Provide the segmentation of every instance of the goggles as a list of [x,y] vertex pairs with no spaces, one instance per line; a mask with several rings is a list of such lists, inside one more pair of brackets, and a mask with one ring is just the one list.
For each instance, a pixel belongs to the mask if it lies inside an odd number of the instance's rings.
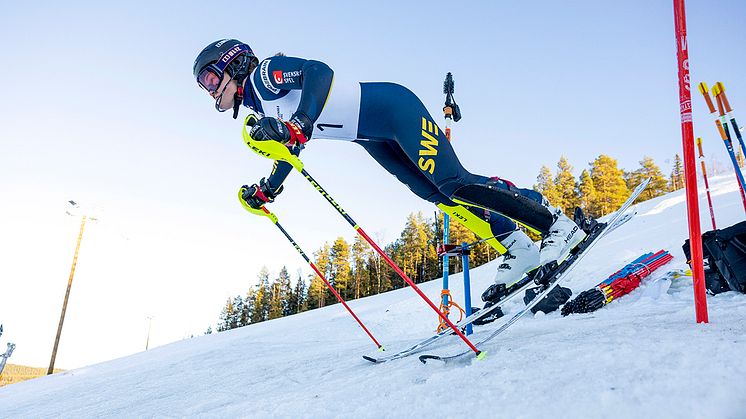
[[197,77],[198,84],[210,94],[215,93],[220,85],[227,68],[234,60],[243,55],[245,63],[247,55],[253,54],[250,48],[244,44],[237,44],[220,56],[217,62],[210,64],[200,71]]

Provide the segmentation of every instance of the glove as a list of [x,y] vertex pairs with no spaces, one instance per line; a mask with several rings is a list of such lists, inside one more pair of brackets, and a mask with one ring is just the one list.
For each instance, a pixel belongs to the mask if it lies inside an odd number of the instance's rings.
[[240,190],[240,196],[243,204],[246,204],[253,209],[259,209],[267,203],[273,202],[275,197],[281,193],[284,187],[282,186],[273,192],[269,184],[264,177],[262,178],[259,183],[251,186],[243,185]]
[[297,143],[301,144],[305,144],[308,140],[299,126],[292,122],[284,122],[276,118],[270,117],[265,117],[258,120],[251,128],[250,135],[254,140],[261,141],[273,140],[288,145],[292,146]]

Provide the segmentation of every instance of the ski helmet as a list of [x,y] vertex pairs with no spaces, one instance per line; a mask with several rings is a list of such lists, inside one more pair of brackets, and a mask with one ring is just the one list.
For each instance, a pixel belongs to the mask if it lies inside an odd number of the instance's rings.
[[211,43],[200,52],[195,60],[193,67],[193,74],[199,85],[204,89],[211,93],[215,92],[226,73],[233,79],[242,82],[248,74],[252,63],[256,66],[259,63],[250,46],[235,39],[223,39]]

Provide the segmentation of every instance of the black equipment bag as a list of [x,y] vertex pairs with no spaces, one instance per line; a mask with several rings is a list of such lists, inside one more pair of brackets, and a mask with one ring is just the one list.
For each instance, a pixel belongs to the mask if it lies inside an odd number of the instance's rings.
[[[746,293],[746,220],[726,228],[710,231],[702,234],[703,252],[703,257],[706,263],[705,277],[707,289],[713,294],[731,290]],[[685,241],[683,249],[688,261],[691,260],[689,239]]]

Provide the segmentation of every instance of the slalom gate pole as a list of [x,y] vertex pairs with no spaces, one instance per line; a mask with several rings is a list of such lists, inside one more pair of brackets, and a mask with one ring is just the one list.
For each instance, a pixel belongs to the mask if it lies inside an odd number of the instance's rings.
[[305,260],[333,294],[355,320],[361,327],[374,343],[377,347],[379,351],[384,351],[384,348],[376,339],[330,283],[306,254],[281,225],[278,221],[278,218],[263,205],[260,210],[250,209],[245,206],[243,207],[256,215],[268,217],[273,222]]
[[250,114],[245,119],[242,130],[242,134],[244,141],[248,147],[258,154],[271,159],[284,161],[292,165],[294,169],[300,172],[304,177],[339,213],[356,231],[360,236],[364,238],[389,265],[440,317],[464,342],[475,354],[478,359],[483,359],[486,353],[480,350],[449,320],[401,269],[367,234],[321,186],[313,178],[305,169],[302,161],[296,156],[290,153],[289,149],[283,144],[273,140],[255,141],[250,135],[246,127],[254,125],[257,119],[256,115]]
[[[733,128],[736,136],[740,144],[741,148],[744,158],[746,158],[746,146],[744,142],[743,138],[738,125],[735,118],[732,113],[732,109],[726,95],[724,86],[722,82],[716,82],[715,86],[713,86],[713,91],[717,90],[717,96],[724,106],[725,110]],[[725,118],[722,114],[721,117]]]
[[[463,277],[464,283],[465,307],[465,314],[468,318],[472,313],[471,298],[470,282],[469,261],[469,256],[470,252],[468,243],[463,243],[461,246],[463,250],[462,253]],[[472,325],[470,322],[466,327],[466,335],[472,335]]]
[[714,213],[708,181],[707,176],[704,156],[702,146],[702,141],[701,137],[697,137],[697,144],[700,162],[704,181],[711,219],[713,230],[717,229],[715,219]]
[[735,171],[744,208],[746,212],[746,194],[745,190],[746,186],[746,181],[744,180],[742,172],[739,170],[738,165],[733,148],[732,142],[729,135],[724,128],[718,116],[709,93],[706,83],[702,82],[699,85],[699,89],[703,96],[711,114],[715,117],[715,124],[727,150]]
[[701,232],[699,218],[699,210],[694,149],[694,140],[692,118],[692,108],[690,86],[690,77],[686,23],[685,6],[684,0],[673,0],[677,52],[680,110],[685,173],[686,195],[691,252],[691,263],[693,275],[693,281],[696,322],[708,323],[708,316],[706,296]]

